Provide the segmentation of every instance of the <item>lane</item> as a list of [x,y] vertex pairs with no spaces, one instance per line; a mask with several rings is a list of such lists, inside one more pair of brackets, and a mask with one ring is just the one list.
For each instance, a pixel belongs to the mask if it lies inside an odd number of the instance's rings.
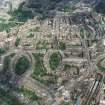
[[98,93],[99,93],[102,86],[102,84],[103,76],[101,74],[97,73],[97,76],[90,90],[86,91],[89,93],[85,95],[87,96],[83,97],[86,99],[82,101],[81,104],[82,105],[90,105],[91,102],[93,97],[96,96],[95,99],[97,97]]

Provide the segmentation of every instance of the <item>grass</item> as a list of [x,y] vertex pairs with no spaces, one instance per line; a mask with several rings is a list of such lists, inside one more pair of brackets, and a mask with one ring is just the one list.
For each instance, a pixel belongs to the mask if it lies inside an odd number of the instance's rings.
[[20,43],[20,41],[21,39],[17,37],[16,39],[15,46],[18,47]]
[[49,33],[47,37],[50,38],[52,37],[52,33]]
[[49,47],[48,48],[49,43],[45,41],[39,41],[36,46],[36,49],[48,49]]
[[80,30],[80,34],[81,38],[84,38],[84,29],[82,27]]
[[64,70],[67,71],[72,70],[72,68],[78,69],[76,70],[78,71],[73,74],[79,75],[79,68],[77,66],[65,64],[64,66]]
[[23,95],[28,97],[31,101],[38,101],[40,98],[41,100],[41,98],[37,96],[35,92],[28,90],[24,87],[23,86],[19,88],[18,86],[15,90],[19,93],[22,93]]
[[[4,19],[2,18],[0,18],[0,32],[9,30],[14,27],[18,25],[19,25],[19,26],[24,24],[24,22],[26,22],[28,19],[33,18],[33,14],[32,16],[31,12],[27,11],[23,11],[20,7],[19,9],[13,11],[9,13],[11,16],[11,17],[8,22]],[[23,22],[23,23],[19,23],[19,22]]]
[[49,63],[52,70],[56,70],[60,63],[61,59],[61,55],[58,53],[53,53],[50,57]]
[[6,20],[5,19],[0,17],[0,22],[5,22]]
[[30,31],[34,32],[40,32],[40,27],[36,26],[38,27],[36,27]]
[[29,30],[27,38],[30,38],[34,37],[34,32],[40,32],[40,27],[36,27],[34,28]]
[[21,75],[26,72],[26,71],[29,67],[30,66],[29,63],[30,63],[28,59],[24,56],[22,57],[18,60],[18,61],[15,66],[15,73],[19,75]]
[[4,101],[6,103],[8,104],[6,105],[25,105],[21,103],[17,100],[19,99],[15,99],[17,98],[13,96],[7,91],[5,91],[5,89],[0,88],[0,99]]
[[101,66],[98,66],[98,70],[102,72],[105,72],[105,68]]
[[73,9],[71,7],[66,5],[65,7],[64,5],[63,11],[65,12],[69,12]]
[[6,53],[6,50],[4,48],[0,48],[0,57],[1,55]]
[[8,70],[9,69],[9,65],[11,60],[11,57],[10,56],[6,56],[4,60],[4,65],[3,70],[4,72]]
[[33,18],[33,16],[31,12],[29,11],[23,11],[21,7],[17,8],[19,9],[13,11],[9,13],[12,17],[10,20],[18,21],[21,22],[25,22],[29,19]]
[[34,54],[35,60],[35,67],[33,75],[36,76],[41,76],[41,77],[45,75],[46,75],[46,69],[44,68],[43,61],[43,56],[45,55],[41,54]]
[[27,38],[33,38],[34,36],[35,35],[31,32],[29,33],[28,34]]
[[98,69],[98,71],[105,72],[105,67],[102,67],[100,63],[103,59],[104,61],[104,57],[97,65]]
[[[51,84],[55,84],[57,82],[57,78],[59,78],[55,75],[47,74],[47,70],[44,68],[43,61],[43,56],[45,55],[41,54],[34,54],[35,60],[36,60],[35,64],[35,68],[33,73],[32,76],[34,79],[43,84],[47,86],[49,86]],[[45,75],[46,76],[50,77],[48,79],[44,79]]]
[[0,23],[0,32],[4,31],[8,32],[7,31],[14,27],[18,25],[20,23],[10,22],[4,22],[4,21]]
[[4,60],[3,71],[2,69],[1,75],[5,76],[5,80],[1,80],[0,83],[4,84],[4,85],[8,84],[9,81],[11,77],[10,66],[11,59],[15,54],[16,53],[12,53],[12,54],[5,57]]
[[5,57],[4,60],[4,65],[3,70],[4,72],[8,70],[9,69],[9,65],[12,57],[14,57],[15,53],[14,53],[10,54],[10,55]]
[[64,70],[68,70],[71,69],[72,66],[67,64],[64,65]]
[[59,49],[61,50],[65,50],[66,48],[66,47],[65,43],[61,42],[59,42]]
[[18,23],[18,21],[17,21],[12,20],[11,22],[11,19],[7,21],[6,19],[2,18],[0,18],[0,32],[5,31],[8,33],[9,31],[10,33],[11,28],[12,28],[18,25],[22,25],[24,23]]
[[32,75],[33,78],[43,84],[46,84],[46,81],[41,78],[42,77],[46,75],[46,69],[44,68],[43,61],[43,54],[39,54],[41,53],[38,54],[34,54],[35,60],[35,66],[34,71]]

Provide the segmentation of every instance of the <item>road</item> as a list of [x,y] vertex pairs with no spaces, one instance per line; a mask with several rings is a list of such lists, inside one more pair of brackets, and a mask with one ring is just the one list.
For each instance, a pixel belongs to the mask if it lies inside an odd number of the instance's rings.
[[[10,65],[10,69],[13,75],[13,77],[11,79],[12,82],[16,83],[17,83],[18,86],[20,86],[24,84],[25,86],[26,87],[30,90],[35,91],[39,96],[44,97],[46,96],[48,100],[50,98],[51,103],[53,100],[53,99],[48,88],[45,86],[41,84],[37,81],[32,78],[31,75],[33,72],[34,65],[35,63],[34,58],[32,54],[33,53],[38,53],[40,52],[41,54],[41,51],[37,51],[33,50],[27,51],[26,49],[26,51],[15,49],[17,50],[11,51],[10,51],[6,54],[1,57],[1,64],[4,65],[4,61],[5,57],[10,55],[14,53],[15,53],[15,55],[11,60]],[[26,71],[21,77],[19,75],[19,79],[18,77],[14,72],[14,65],[21,56],[23,56],[23,55],[27,57],[31,63],[32,67],[31,65],[31,69],[30,67],[28,71],[27,69],[27,73]],[[19,95],[17,94],[16,94],[17,96]],[[14,81],[15,79],[15,82]],[[24,103],[24,100],[23,101]]]
[[93,97],[97,98],[97,96],[99,93],[102,87],[102,85],[103,75],[102,75],[98,73],[97,72],[97,76],[94,82],[91,87],[87,92],[85,97],[84,98],[81,103],[81,105],[90,105],[91,102]]

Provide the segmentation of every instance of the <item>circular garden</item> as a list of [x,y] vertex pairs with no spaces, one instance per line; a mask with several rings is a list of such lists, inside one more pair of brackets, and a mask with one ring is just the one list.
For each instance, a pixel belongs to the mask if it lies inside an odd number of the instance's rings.
[[30,63],[28,59],[24,56],[23,56],[19,58],[15,65],[15,72],[17,75],[21,75],[26,72],[29,68],[30,67]]
[[56,70],[57,68],[60,64],[62,58],[59,52],[55,52],[57,53],[53,53],[50,57],[49,61],[50,67],[52,70]]

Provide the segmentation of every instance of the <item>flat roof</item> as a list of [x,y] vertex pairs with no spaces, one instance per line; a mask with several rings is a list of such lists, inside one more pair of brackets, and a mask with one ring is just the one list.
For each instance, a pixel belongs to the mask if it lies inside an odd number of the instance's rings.
[[100,105],[105,105],[105,100],[100,100]]

